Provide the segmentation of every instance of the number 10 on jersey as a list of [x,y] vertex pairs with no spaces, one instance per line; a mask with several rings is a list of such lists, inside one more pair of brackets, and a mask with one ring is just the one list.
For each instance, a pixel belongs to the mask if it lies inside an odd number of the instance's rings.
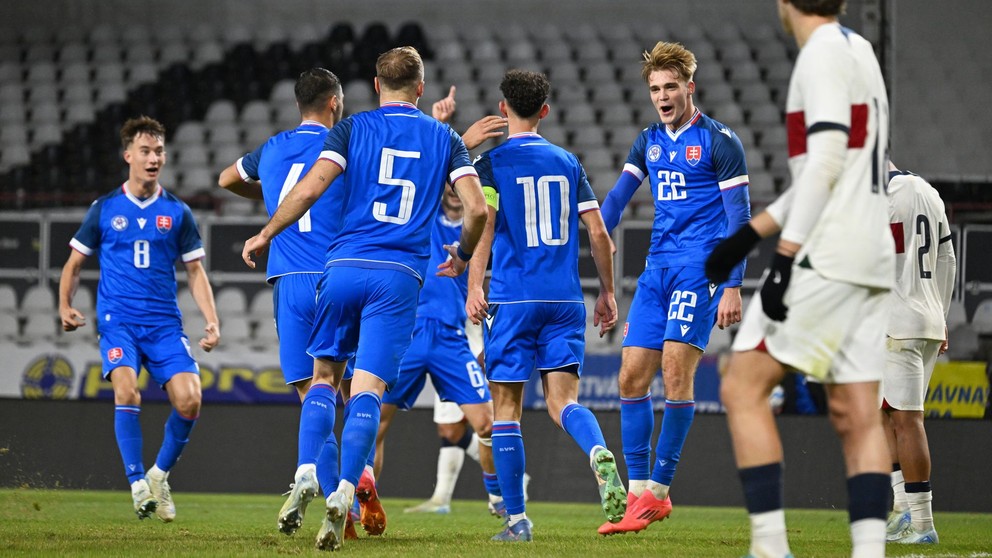
[[[567,177],[559,175],[539,177],[535,182],[535,177],[518,177],[516,182],[522,186],[524,195],[525,227],[528,247],[538,247],[541,243],[551,246],[558,246],[567,244],[569,235],[568,220],[570,212],[570,187]],[[557,216],[559,237],[555,238],[551,189],[553,184],[557,184],[560,201],[559,212]]]

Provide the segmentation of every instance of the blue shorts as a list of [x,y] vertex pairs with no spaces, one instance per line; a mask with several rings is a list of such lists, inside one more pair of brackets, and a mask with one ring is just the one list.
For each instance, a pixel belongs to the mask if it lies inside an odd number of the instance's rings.
[[321,273],[297,273],[277,277],[274,283],[273,298],[273,307],[276,330],[279,340],[279,354],[281,369],[287,384],[311,379],[313,375],[313,358],[306,352],[316,316],[316,304],[317,288]]
[[396,381],[401,362],[410,344],[415,321],[420,283],[418,279],[404,272],[387,269],[369,269],[333,265],[325,270],[318,285],[316,318],[307,351],[313,358],[323,358],[339,362],[356,358],[355,369],[366,371],[382,380],[389,390]]
[[199,367],[191,354],[189,341],[182,328],[180,319],[171,320],[164,324],[142,325],[122,323],[112,318],[108,321],[98,321],[99,342],[103,364],[103,378],[107,378],[112,370],[124,366],[133,368],[138,374],[143,366],[156,383],[163,387],[175,374],[187,372],[199,374]]
[[723,286],[710,285],[703,268],[689,267],[677,267],[660,269],[648,269],[641,274],[623,331],[624,335],[623,346],[640,347],[662,351],[665,340],[670,340],[690,344],[702,350],[706,348],[712,328],[715,324],[719,302],[723,292]]
[[583,302],[528,302],[504,304],[490,303],[489,317],[485,322],[484,333],[487,377],[490,381],[505,382],[527,382],[535,367],[543,372],[570,367],[577,375],[581,375],[585,344],[586,312]]
[[464,331],[428,318],[417,319],[412,342],[402,362],[396,384],[382,399],[383,404],[392,404],[403,410],[410,409],[424,387],[427,374],[431,376],[432,383],[442,401],[450,401],[460,405],[485,403],[491,400],[490,392],[481,368],[471,350]]

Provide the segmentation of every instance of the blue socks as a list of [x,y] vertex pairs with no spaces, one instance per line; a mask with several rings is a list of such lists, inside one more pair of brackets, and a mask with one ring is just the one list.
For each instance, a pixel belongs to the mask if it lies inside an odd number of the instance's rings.
[[525,506],[523,494],[523,477],[525,470],[525,457],[523,441],[519,421],[494,421],[492,430],[493,454],[500,490],[503,496],[508,514],[521,514],[525,512]]
[[654,426],[654,414],[650,391],[646,395],[636,398],[621,398],[621,434],[623,451],[629,479],[646,481],[649,477],[650,467],[650,444]]
[[656,463],[651,475],[651,480],[663,485],[670,486],[673,479],[683,446],[694,418],[695,410],[695,402],[691,400],[686,401],[670,400],[666,399],[661,432],[656,449]]
[[375,392],[362,392],[352,397],[347,406],[341,442],[341,479],[356,486],[365,467],[373,452],[381,414],[381,400]]
[[316,464],[323,450],[329,436],[333,434],[335,415],[336,391],[328,384],[313,384],[305,395],[302,405],[300,419],[298,443],[298,466],[306,464]]
[[483,478],[485,487],[488,494],[495,496],[501,496],[502,494],[497,475],[483,472]]
[[129,484],[144,478],[145,472],[142,457],[142,434],[140,424],[140,407],[119,405],[115,407],[115,434]]
[[197,417],[188,418],[183,416],[177,411],[173,409],[166,423],[164,440],[155,462],[158,468],[167,472],[175,465],[188,441],[190,432],[195,424]]
[[576,403],[571,403],[563,408],[560,414],[560,425],[575,441],[588,457],[595,445],[606,448],[606,443],[599,424],[592,412],[585,407]]
[[326,439],[322,450],[317,460],[316,469],[317,478],[323,494],[327,496],[336,490],[339,482],[339,449],[336,435],[332,432]]

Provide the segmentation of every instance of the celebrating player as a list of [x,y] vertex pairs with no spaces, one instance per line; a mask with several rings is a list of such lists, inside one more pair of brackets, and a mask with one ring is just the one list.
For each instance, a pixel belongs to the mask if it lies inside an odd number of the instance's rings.
[[[185,266],[190,291],[205,320],[204,336],[198,345],[207,352],[219,344],[220,333],[213,293],[201,261],[205,254],[195,221],[189,207],[157,182],[166,160],[165,129],[157,120],[145,116],[127,120],[121,128],[123,157],[130,167],[126,183],[95,201],[90,207],[78,232],[69,243],[73,250],[62,270],[59,288],[59,311],[63,329],[68,332],[86,325],[85,318],[72,304],[84,260],[99,251],[100,273],[96,310],[104,377],[113,385],[115,404],[115,433],[132,493],[134,508],[140,520],[153,514],[163,521],[170,522],[177,516],[168,479],[188,440],[201,408],[201,386],[198,366],[193,358],[177,304],[175,262],[180,258]],[[173,409],[166,423],[163,443],[153,466],[146,473],[142,459],[141,400],[137,377],[142,365],[167,393]]]
[[767,399],[789,366],[825,383],[831,421],[842,442],[848,479],[849,515],[854,558],[883,557],[889,494],[889,463],[878,405],[880,380],[885,366],[884,334],[888,323],[886,300],[894,278],[894,246],[888,223],[885,183],[889,115],[884,81],[870,43],[836,21],[845,3],[841,0],[777,0],[783,28],[795,37],[800,48],[786,102],[792,187],[746,226],[715,248],[706,263],[708,278],[722,282],[760,239],[782,232],[762,289],[748,309],[733,345],[734,353],[720,387],[751,523],[751,555],[777,557],[790,556],[785,524],[783,488],[783,450]]
[[[375,88],[380,97],[380,109],[354,115],[337,124],[328,134],[321,156],[303,179],[296,185],[261,232],[245,242],[242,257],[253,268],[252,255],[266,249],[272,238],[299,220],[339,175],[343,175],[344,202],[340,229],[327,252],[325,270],[318,285],[317,316],[307,351],[315,358],[313,383],[305,398],[300,430],[321,444],[333,429],[334,411],[333,386],[339,381],[350,358],[357,357],[341,442],[341,479],[336,491],[327,496],[327,513],[317,539],[318,549],[340,549],[345,521],[377,434],[382,394],[395,383],[401,361],[412,339],[418,296],[430,254],[429,238],[446,178],[463,202],[465,215],[460,243],[447,273],[455,277],[464,271],[485,222],[484,197],[463,142],[450,128],[421,113],[415,106],[424,89],[424,67],[419,53],[412,47],[397,47],[381,55],[376,62]],[[379,533],[385,527],[385,515],[368,518]],[[358,487],[360,499],[372,497],[373,486]]]
[[[526,515],[523,491],[525,456],[520,426],[523,388],[536,366],[541,374],[549,414],[577,443],[588,458],[599,485],[602,506],[609,522],[623,518],[625,491],[595,416],[576,400],[584,355],[586,314],[578,272],[578,221],[582,220],[588,231],[601,288],[595,307],[594,323],[600,326],[601,336],[616,324],[613,273],[612,247],[586,174],[574,155],[544,140],[537,132],[540,122],[550,111],[547,100],[551,85],[543,74],[513,69],[504,75],[500,88],[504,98],[499,104],[500,112],[508,117],[509,135],[507,142],[481,155],[475,164],[485,189],[490,215],[470,270],[467,315],[476,322],[485,320],[486,369],[494,402],[493,457],[508,516],[506,529],[492,538],[497,541],[532,541],[532,524]],[[494,258],[488,305],[482,287],[490,250]]]
[[956,270],[956,261],[944,205],[936,190],[922,178],[912,173],[900,171],[890,164],[888,195],[890,224],[896,247],[896,287],[890,295],[890,313],[887,332],[887,364],[882,384],[883,406],[887,419],[886,432],[893,464],[892,482],[895,493],[894,509],[887,526],[887,540],[903,543],[938,543],[938,537],[933,523],[930,480],[931,465],[923,414],[926,391],[938,356],[947,350],[946,325]]
[[[680,44],[658,42],[650,53],[645,52],[642,73],[661,121],[646,128],[634,142],[621,175],[604,202],[603,214],[609,232],[615,228],[627,203],[645,178],[650,182],[655,212],[650,248],[625,325],[619,383],[621,402],[621,431],[629,484],[627,512],[622,523],[601,525],[600,534],[636,532],[668,517],[673,507],[668,494],[695,411],[694,376],[714,324],[722,328],[738,323],[741,316],[741,297],[744,263],[737,264],[726,281],[711,283],[705,277],[702,261],[719,241],[745,224],[750,216],[747,173],[743,148],[734,131],[698,111],[694,105],[696,58]],[[665,409],[653,467],[649,471],[654,412],[650,387],[660,367],[665,387]]]
[[[313,359],[306,351],[316,313],[317,285],[324,267],[324,255],[339,225],[342,188],[332,188],[329,194],[320,198],[295,225],[273,239],[267,270],[267,281],[273,285],[274,320],[279,339],[280,364],[286,383],[294,386],[303,402],[313,379]],[[328,131],[342,118],[343,98],[340,80],[325,68],[313,68],[302,73],[295,83],[295,98],[303,120],[297,128],[279,133],[223,171],[218,180],[219,186],[245,198],[263,199],[269,216],[274,214],[279,204],[314,163],[322,150]],[[333,431],[321,444],[308,434],[300,434],[298,452],[298,467],[289,497],[279,513],[277,524],[282,533],[293,534],[301,527],[307,506],[320,487],[326,495],[336,489],[338,481],[338,444]],[[349,522],[345,534],[355,533]],[[336,390],[340,386],[328,386],[320,389]]]

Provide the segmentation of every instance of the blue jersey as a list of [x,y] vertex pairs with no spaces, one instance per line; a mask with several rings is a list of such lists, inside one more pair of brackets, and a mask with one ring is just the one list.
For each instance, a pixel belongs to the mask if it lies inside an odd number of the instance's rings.
[[[418,299],[417,317],[434,319],[454,328],[463,329],[466,321],[465,302],[467,297],[468,283],[467,273],[454,278],[439,277],[429,271],[426,276]],[[449,220],[442,210],[438,212],[431,235],[431,252],[428,270],[435,270],[437,266],[448,260],[450,255],[442,246],[454,244],[459,241],[462,228],[462,220],[454,221]]]
[[[624,172],[630,173],[639,181],[649,178],[654,201],[655,213],[651,243],[647,259],[647,269],[675,267],[703,267],[707,257],[718,242],[750,221],[750,206],[747,192],[748,178],[743,148],[737,136],[728,127],[696,111],[692,118],[675,132],[662,123],[656,123],[645,129],[634,142],[624,167]],[[739,286],[743,277],[743,263],[732,272],[728,285]]]
[[203,258],[205,254],[197,227],[189,207],[181,200],[159,187],[154,195],[142,201],[129,192],[125,185],[97,199],[90,207],[80,228],[70,242],[70,246],[86,256],[99,252],[100,275],[96,308],[98,319],[108,321],[112,318],[126,323],[145,324],[160,324],[164,318],[181,319],[177,303],[177,285],[175,275],[175,263],[177,259],[187,262]]
[[476,174],[461,138],[449,127],[420,112],[415,105],[408,103],[388,103],[375,110],[357,114],[343,120],[329,132],[320,158],[328,159],[343,168],[343,180],[330,188],[343,188],[344,203],[340,232],[333,240],[327,255],[326,267],[343,266],[395,269],[409,274],[423,282],[430,254],[430,235],[446,180],[453,184],[460,178]]
[[598,209],[598,202],[581,165],[574,155],[533,133],[511,135],[505,143],[482,154],[475,163],[487,196],[487,202],[497,210],[492,251],[493,267],[489,298],[491,302],[582,302],[583,298],[578,271],[578,222],[580,213]]
[[[273,215],[282,201],[295,185],[310,169],[322,150],[329,129],[319,123],[307,120],[295,129],[282,132],[270,138],[267,142],[237,161],[237,167],[242,179],[248,182],[261,181],[263,198],[269,217]],[[319,273],[323,271],[326,251],[339,225],[343,190],[333,183],[327,192],[317,200],[299,221],[272,239],[267,266],[267,280],[271,283],[279,276],[294,273]]]

